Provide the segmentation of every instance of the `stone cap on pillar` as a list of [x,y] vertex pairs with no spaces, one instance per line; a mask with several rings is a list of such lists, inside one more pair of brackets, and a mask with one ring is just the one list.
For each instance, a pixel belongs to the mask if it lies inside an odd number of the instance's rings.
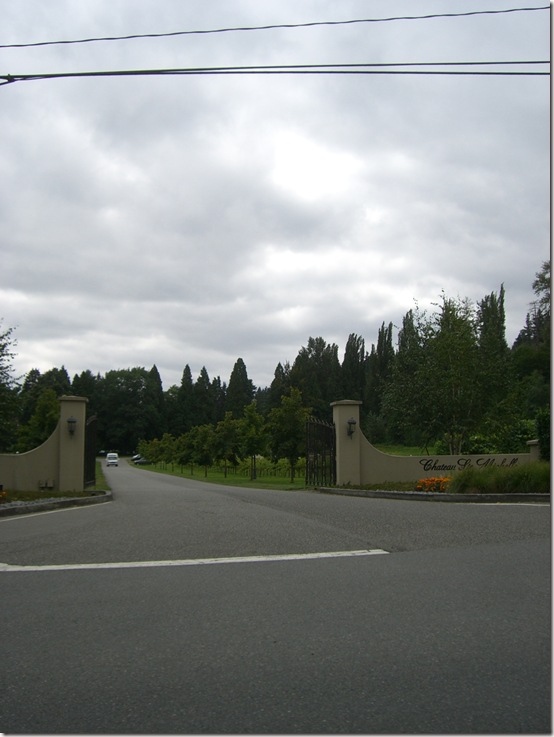
[[359,425],[359,416],[360,412],[359,409],[363,402],[359,400],[341,400],[330,403],[333,410],[333,420],[336,424],[344,419],[346,414],[350,415]]
[[337,400],[339,401],[332,402],[330,406],[347,405],[356,405],[360,406],[364,403],[360,400]]

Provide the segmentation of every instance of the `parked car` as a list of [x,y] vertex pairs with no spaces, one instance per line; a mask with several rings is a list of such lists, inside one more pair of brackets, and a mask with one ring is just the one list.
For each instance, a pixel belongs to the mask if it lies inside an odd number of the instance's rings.
[[118,466],[118,454],[113,452],[109,453],[107,453],[106,460],[106,464],[108,467],[114,465],[114,466]]
[[141,456],[135,460],[134,463],[137,465],[147,465],[151,464],[151,461]]

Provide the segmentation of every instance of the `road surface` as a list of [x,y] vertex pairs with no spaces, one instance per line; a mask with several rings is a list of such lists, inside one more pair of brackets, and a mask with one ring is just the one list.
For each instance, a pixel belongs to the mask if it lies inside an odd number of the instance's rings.
[[550,509],[544,505],[439,504],[222,487],[160,475],[124,464],[105,470],[115,498],[109,504],[0,519],[0,594],[2,621],[2,688],[0,731],[7,733],[164,733],[550,733]]

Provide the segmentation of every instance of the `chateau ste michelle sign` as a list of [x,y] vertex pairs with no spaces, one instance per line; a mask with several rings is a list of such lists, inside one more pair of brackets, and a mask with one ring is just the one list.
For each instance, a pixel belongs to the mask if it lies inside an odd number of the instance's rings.
[[519,456],[503,456],[497,459],[495,456],[486,455],[482,456],[460,457],[453,461],[450,457],[446,463],[445,460],[440,458],[421,458],[419,461],[423,471],[427,473],[432,472],[459,471],[474,467],[477,468],[483,468],[495,466],[508,468],[518,465],[520,458]]

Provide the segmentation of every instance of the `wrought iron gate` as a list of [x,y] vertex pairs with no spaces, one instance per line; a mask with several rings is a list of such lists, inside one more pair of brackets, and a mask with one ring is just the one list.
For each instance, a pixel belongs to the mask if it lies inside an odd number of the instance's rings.
[[311,417],[306,424],[306,486],[317,486],[334,485],[336,481],[335,436],[335,426]]
[[86,423],[85,436],[84,463],[84,487],[95,485],[96,479],[96,449],[97,421],[97,416],[95,415],[87,419]]

